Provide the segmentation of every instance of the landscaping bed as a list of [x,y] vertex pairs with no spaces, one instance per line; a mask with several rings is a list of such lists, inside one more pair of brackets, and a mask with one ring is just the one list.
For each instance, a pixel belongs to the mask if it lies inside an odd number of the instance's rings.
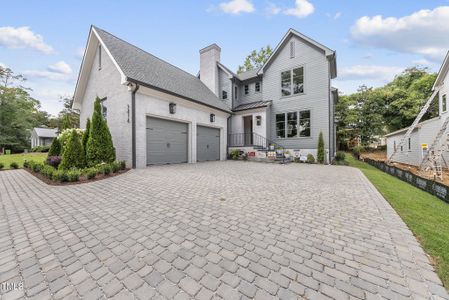
[[[0,155],[0,170],[5,170],[9,169],[22,168],[25,161],[29,161],[44,162],[47,157],[47,153],[22,153],[18,154],[10,154]],[[11,164],[13,164],[12,168]]]

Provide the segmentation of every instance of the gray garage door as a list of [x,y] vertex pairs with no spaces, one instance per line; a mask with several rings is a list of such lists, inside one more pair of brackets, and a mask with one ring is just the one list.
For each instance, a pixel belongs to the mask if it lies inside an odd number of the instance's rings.
[[213,128],[202,126],[197,126],[197,161],[201,162],[202,161],[211,161],[220,159],[220,129]]
[[175,163],[186,163],[188,154],[188,125],[185,123],[176,122],[157,118],[148,117],[146,122],[147,140],[147,165]]

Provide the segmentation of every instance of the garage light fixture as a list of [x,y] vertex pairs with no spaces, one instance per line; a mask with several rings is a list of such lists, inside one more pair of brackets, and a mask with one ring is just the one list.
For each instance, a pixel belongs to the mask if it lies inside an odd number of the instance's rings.
[[170,114],[175,114],[176,112],[176,103],[173,103],[173,102],[169,104],[169,110]]
[[215,114],[210,114],[210,121],[211,123],[215,122]]

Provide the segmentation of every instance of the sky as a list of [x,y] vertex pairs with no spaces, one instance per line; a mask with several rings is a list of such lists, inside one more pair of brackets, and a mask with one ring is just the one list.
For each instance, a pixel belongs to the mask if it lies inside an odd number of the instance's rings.
[[132,1],[111,0],[69,1],[52,0],[30,1],[15,0],[2,2],[2,10],[10,13],[0,15],[0,65],[9,67],[16,73],[24,75],[27,79],[24,85],[32,89],[31,95],[41,101],[42,108],[55,116],[62,108],[61,97],[71,97],[74,91],[90,26],[95,25],[193,74],[197,74],[199,67],[199,49],[216,42],[222,49],[221,62],[235,71],[251,51],[269,45],[275,47],[290,27],[337,51],[338,78],[331,83],[344,94],[354,93],[361,84],[375,87],[382,86],[408,67],[419,65],[437,73],[449,48],[449,0],[372,0],[264,0]]

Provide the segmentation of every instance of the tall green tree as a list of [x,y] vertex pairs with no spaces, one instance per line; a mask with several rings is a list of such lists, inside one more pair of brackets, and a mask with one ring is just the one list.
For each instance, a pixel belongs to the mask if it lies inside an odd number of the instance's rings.
[[322,131],[320,131],[318,139],[317,154],[317,159],[318,163],[323,164],[325,161],[325,157],[324,140]]
[[82,143],[80,138],[76,131],[72,130],[71,134],[64,149],[61,162],[59,166],[60,169],[67,169],[76,168],[80,169],[86,167],[86,158]]
[[90,134],[90,129],[91,125],[90,118],[87,118],[86,126],[85,130],[83,134],[82,141],[85,152],[86,150],[86,156],[87,154],[87,144]]
[[94,106],[94,110],[91,121],[89,137],[87,143],[87,162],[89,166],[94,166],[101,163],[107,163],[115,161],[115,150],[113,146],[112,138],[107,124],[102,115],[101,108],[100,100],[97,96]]
[[253,50],[246,58],[244,62],[244,64],[239,66],[237,72],[239,74],[243,72],[259,68],[263,66],[263,65],[269,58],[272,54],[273,53],[273,49],[268,45],[266,47],[262,47],[259,51]]

